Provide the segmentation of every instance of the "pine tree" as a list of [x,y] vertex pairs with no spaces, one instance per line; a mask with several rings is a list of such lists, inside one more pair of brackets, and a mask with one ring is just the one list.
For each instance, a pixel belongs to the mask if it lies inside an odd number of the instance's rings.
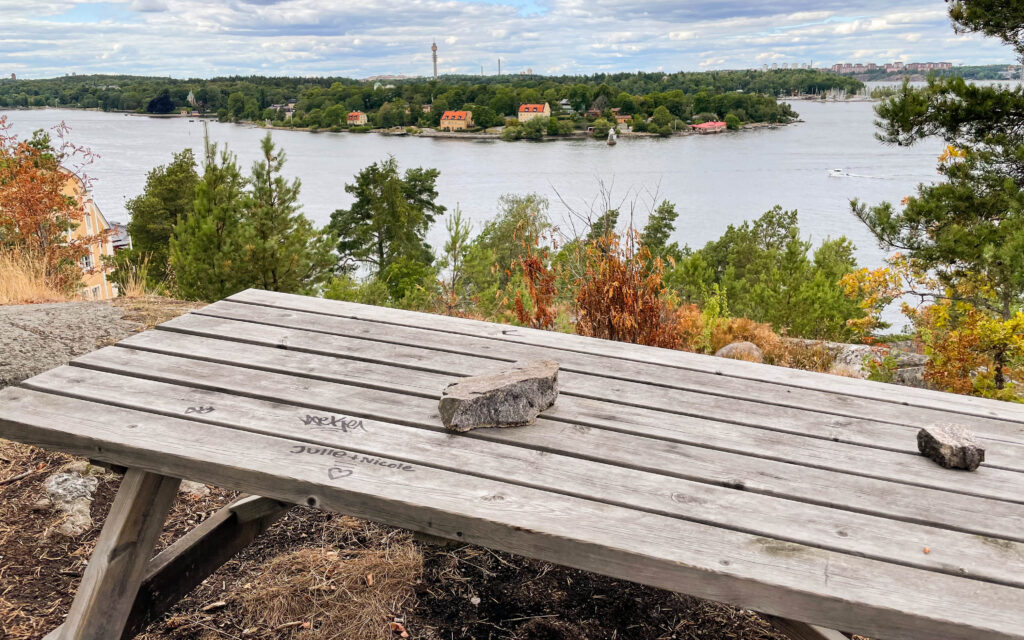
[[[899,207],[887,202],[869,207],[854,200],[853,213],[865,223],[884,249],[899,251],[912,273],[934,275],[937,286],[932,285],[930,277],[922,277],[907,290],[921,300],[952,308],[951,321],[983,314],[1004,328],[995,332],[1007,338],[980,341],[992,359],[993,383],[999,391],[1010,381],[1004,370],[1024,360],[1024,341],[1014,328],[1024,321],[1024,87],[968,85],[962,78],[931,78],[924,88],[915,88],[905,82],[901,91],[877,107],[880,140],[892,144],[909,145],[934,135],[943,139],[947,146],[938,166],[945,182],[918,186],[917,195],[907,197]],[[1024,10],[1018,0],[960,0],[950,2],[950,15],[958,32],[978,32],[998,37],[1024,57]]]
[[286,155],[276,148],[269,133],[261,142],[262,159],[254,164],[250,180],[251,190],[240,230],[241,263],[247,269],[246,284],[267,290],[290,292],[307,292],[313,290],[327,279],[337,259],[332,254],[334,239],[323,230],[317,230],[301,212],[298,198],[301,184],[298,178],[289,183],[281,174]]
[[355,183],[346,185],[345,190],[356,198],[350,209],[337,209],[331,216],[330,229],[338,239],[338,252],[345,268],[351,270],[357,262],[369,265],[375,273],[385,272],[399,258],[430,264],[433,259],[432,253],[425,241],[426,232],[437,216],[445,212],[445,207],[437,203],[436,180],[440,171],[420,168],[410,169],[400,176],[396,159],[392,155],[387,160],[370,165],[357,174]]
[[196,187],[199,181],[194,154],[190,148],[173,155],[172,163],[156,167],[149,172],[143,193],[127,202],[125,207],[132,217],[126,227],[132,239],[133,248],[123,259],[119,253],[119,259],[136,264],[147,257],[151,277],[161,281],[165,279],[168,263],[168,246],[170,237],[177,222],[191,214],[195,198]]
[[653,257],[670,257],[674,260],[679,260],[682,255],[676,242],[669,244],[668,242],[675,229],[675,224],[678,214],[673,203],[666,200],[661,202],[651,214],[640,236],[641,245],[649,249]]
[[175,227],[169,244],[170,264],[178,294],[184,297],[205,300],[217,300],[242,290],[246,286],[245,277],[248,271],[242,261],[239,249],[239,231],[246,204],[245,188],[246,182],[239,170],[235,156],[225,148],[218,153],[217,145],[207,139],[205,145],[205,159],[203,175],[196,188],[192,214],[179,220]]

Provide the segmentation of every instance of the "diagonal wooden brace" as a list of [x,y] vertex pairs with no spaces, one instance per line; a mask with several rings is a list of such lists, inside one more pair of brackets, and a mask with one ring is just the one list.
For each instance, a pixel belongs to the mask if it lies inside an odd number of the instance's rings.
[[292,505],[257,496],[244,496],[220,510],[155,557],[152,552],[180,483],[179,479],[128,469],[102,530],[69,614],[62,625],[46,636],[46,640],[110,640],[114,638],[132,638],[246,546],[286,512]]
[[125,640],[132,638],[190,592],[217,569],[246,547],[290,509],[293,505],[257,496],[244,496],[219,510],[150,561],[143,581],[121,638]]
[[180,480],[130,468],[125,475],[100,534],[69,613],[63,625],[47,636],[47,640],[108,640],[119,637],[130,612],[167,514],[176,496]]

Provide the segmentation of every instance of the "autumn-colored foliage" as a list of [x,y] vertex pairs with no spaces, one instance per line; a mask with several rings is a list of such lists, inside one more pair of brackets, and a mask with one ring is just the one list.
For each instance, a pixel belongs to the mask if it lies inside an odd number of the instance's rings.
[[575,298],[576,316],[576,332],[582,335],[673,349],[681,347],[681,338],[672,309],[664,299],[664,288],[662,283],[663,263],[659,258],[653,258],[647,248],[637,245],[634,237],[629,237],[625,244],[616,234],[609,234],[588,244],[585,249],[585,259]]
[[[73,238],[69,235],[83,219],[84,210],[80,199],[84,193],[68,194],[67,186],[72,171],[61,164],[88,157],[88,152],[66,143],[55,150],[49,145],[49,136],[38,136],[23,142],[11,133],[5,117],[0,117],[0,248],[19,253],[19,260],[31,259],[37,261],[44,276],[46,286],[53,290],[68,293],[76,288],[82,274],[78,262],[87,252],[89,245],[100,240],[96,235]],[[55,132],[59,139],[67,130],[60,126]]]
[[534,328],[549,329],[553,327],[555,319],[555,314],[552,304],[555,293],[555,276],[552,270],[546,265],[542,255],[532,253],[519,259],[524,282],[530,302],[530,308],[524,303],[523,292],[520,290],[515,292],[514,308],[517,319],[523,324]]
[[950,392],[989,397],[1020,402],[1023,398],[1015,392],[1015,382],[1024,379],[1024,313],[1019,311],[1007,320],[986,313],[969,304],[945,300],[910,313],[929,358],[924,377],[931,387]]
[[876,325],[884,307],[894,301],[901,301],[902,312],[913,322],[917,338],[930,358],[925,371],[925,380],[931,387],[950,392],[1021,401],[1013,388],[1024,372],[1024,313],[1000,308],[991,288],[984,279],[969,271],[961,273],[955,286],[944,286],[935,275],[904,255],[893,254],[886,267],[873,270],[864,269],[847,274],[841,281],[848,296],[860,296],[867,313],[864,320],[866,328]]

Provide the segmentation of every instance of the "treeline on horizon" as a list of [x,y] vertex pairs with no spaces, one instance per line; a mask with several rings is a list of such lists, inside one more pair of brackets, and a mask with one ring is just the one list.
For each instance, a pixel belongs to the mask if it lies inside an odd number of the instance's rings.
[[[996,80],[1003,79],[1001,74],[1006,71],[1009,65],[1003,64],[993,65],[968,65],[956,66],[948,70],[938,70],[931,73],[938,77],[958,77],[967,80]],[[868,81],[899,79],[907,76],[908,72],[890,73],[881,70],[858,74],[857,78],[864,78]]]
[[[736,71],[625,73],[576,76],[503,75],[499,76],[444,75],[438,80],[419,78],[367,81],[344,78],[314,78],[241,76],[207,79],[183,79],[113,75],[68,76],[51,79],[0,81],[0,107],[57,107],[157,113],[172,113],[190,106],[186,98],[191,91],[201,111],[229,120],[283,121],[283,114],[269,107],[295,101],[295,113],[287,124],[294,126],[334,127],[346,125],[347,111],[367,111],[376,126],[436,126],[444,109],[473,109],[475,121],[482,126],[500,125],[505,117],[513,117],[520,103],[549,102],[558,116],[557,103],[566,98],[574,111],[618,109],[625,114],[649,117],[662,105],[676,118],[688,122],[701,113],[723,118],[731,112],[742,122],[784,122],[796,116],[786,105],[779,104],[775,97],[842,89],[857,91],[864,85],[854,78],[813,70],[789,70],[763,71]],[[422,105],[432,105],[428,113],[423,113]]]

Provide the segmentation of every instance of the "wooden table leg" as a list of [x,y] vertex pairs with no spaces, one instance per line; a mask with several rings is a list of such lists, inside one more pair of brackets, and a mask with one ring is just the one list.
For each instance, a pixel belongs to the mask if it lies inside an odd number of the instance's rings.
[[159,617],[221,566],[246,547],[290,509],[293,505],[257,496],[245,496],[219,510],[150,561],[122,635],[122,640],[130,639],[142,631],[149,622]]
[[119,638],[134,602],[147,565],[152,557],[155,544],[177,493],[179,479],[129,468],[125,475],[100,534],[67,618],[62,626],[47,636],[47,640],[109,640]]

